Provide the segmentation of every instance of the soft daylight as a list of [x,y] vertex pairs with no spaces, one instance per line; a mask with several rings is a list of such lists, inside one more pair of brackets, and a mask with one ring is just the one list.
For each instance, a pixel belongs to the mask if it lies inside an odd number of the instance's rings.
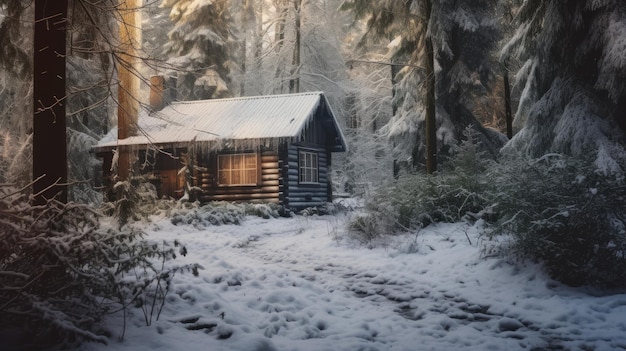
[[500,350],[507,351],[626,351],[626,0],[0,0],[0,351],[403,351]]

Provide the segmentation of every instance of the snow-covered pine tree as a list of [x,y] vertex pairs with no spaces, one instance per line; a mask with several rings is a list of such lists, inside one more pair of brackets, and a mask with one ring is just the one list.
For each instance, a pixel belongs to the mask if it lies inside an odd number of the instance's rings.
[[112,49],[110,39],[117,37],[114,6],[107,7],[87,2],[72,4],[70,15],[67,79],[67,104],[68,178],[70,182],[69,195],[71,200],[86,203],[95,203],[101,200],[101,193],[92,187],[101,176],[101,162],[90,152],[91,148],[109,130],[111,115],[116,111],[115,105],[111,99],[111,80],[114,63],[110,53]]
[[168,34],[169,40],[166,46],[169,58],[168,63],[174,68],[172,74],[177,76],[177,93],[179,98],[183,100],[190,100],[223,97],[231,95],[229,72],[229,53],[226,45],[229,39],[228,31],[230,18],[228,1],[224,0],[209,1],[199,0],[163,0],[161,7],[170,8],[170,19],[173,23],[173,28]]
[[[112,102],[109,98],[112,66],[111,53],[114,49],[110,40],[113,36],[111,23],[114,13],[114,4],[83,2],[70,2],[67,48],[66,91],[65,101],[67,114],[68,140],[67,144],[69,193],[70,200],[97,201],[100,195],[88,184],[98,176],[98,163],[89,148],[108,130]],[[0,57],[0,90],[0,132],[2,136],[2,152],[0,164],[0,177],[3,182],[22,186],[31,183],[31,172],[32,118],[28,117],[32,112],[32,66],[33,6],[17,0],[4,0],[0,5],[0,38],[4,52]]]
[[32,69],[32,58],[30,53],[32,46],[33,14],[34,8],[31,4],[13,0],[0,0],[0,147],[2,151],[0,155],[0,182],[24,185],[30,183],[32,170],[30,166],[31,154],[31,146],[32,116],[32,85],[30,81]]
[[[229,29],[233,34],[232,39],[229,44],[233,64],[231,70],[231,77],[233,77],[233,82],[237,82],[239,86],[238,96],[246,96],[246,86],[248,82],[248,61],[253,62],[261,55],[258,47],[260,42],[260,35],[257,31],[261,15],[258,10],[262,8],[263,1],[247,0],[231,0],[230,6],[230,10],[233,20]],[[260,7],[256,5],[259,3]]]
[[487,0],[474,1],[470,0],[453,1],[449,0],[432,1],[431,13],[424,13],[423,0],[414,0],[403,2],[389,0],[374,2],[359,0],[345,1],[343,9],[352,10],[356,17],[368,20],[363,40],[379,39],[390,43],[388,58],[394,62],[407,64],[398,71],[395,78],[397,82],[394,88],[394,116],[382,130],[396,146],[399,159],[414,159],[413,164],[423,162],[425,153],[424,122],[425,102],[419,92],[427,78],[423,69],[415,68],[422,65],[427,35],[432,40],[434,52],[436,81],[437,139],[439,152],[445,154],[462,139],[463,132],[470,125],[479,132],[482,144],[490,153],[496,153],[504,141],[502,135],[482,127],[474,114],[475,97],[487,93],[494,75],[489,54],[492,46],[498,39],[497,23],[491,10],[495,7]]
[[550,1],[530,0],[524,2],[519,13],[519,26],[515,35],[503,49],[503,56],[521,59],[523,65],[517,74],[517,79],[524,87],[518,111],[515,117],[515,125],[522,128],[504,150],[508,152],[520,152],[535,157],[554,152],[577,156],[592,152],[597,167],[606,172],[624,173],[626,158],[626,2],[607,0],[579,0]]

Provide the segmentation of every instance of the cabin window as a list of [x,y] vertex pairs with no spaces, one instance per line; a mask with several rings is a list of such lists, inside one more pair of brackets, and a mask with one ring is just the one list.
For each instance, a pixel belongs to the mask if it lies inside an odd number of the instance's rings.
[[257,183],[258,172],[257,163],[257,153],[247,153],[245,154],[232,154],[218,155],[218,184],[224,186],[256,185]]
[[300,151],[299,156],[299,165],[300,183],[318,183],[318,154],[314,152]]

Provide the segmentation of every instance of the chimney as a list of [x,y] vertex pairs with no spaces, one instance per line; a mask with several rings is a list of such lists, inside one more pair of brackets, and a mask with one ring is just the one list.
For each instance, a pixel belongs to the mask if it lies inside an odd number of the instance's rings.
[[172,77],[167,79],[162,76],[159,75],[150,77],[150,90],[149,103],[150,109],[153,113],[162,109],[171,102],[176,100],[176,79]]
[[165,80],[163,76],[151,76],[150,79],[150,91],[149,102],[150,110],[154,112],[154,111],[158,111],[162,109],[165,105],[165,99],[164,95],[165,91]]

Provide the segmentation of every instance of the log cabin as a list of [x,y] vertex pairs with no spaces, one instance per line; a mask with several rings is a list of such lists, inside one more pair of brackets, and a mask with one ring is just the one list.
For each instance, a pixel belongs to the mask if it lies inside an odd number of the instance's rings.
[[347,151],[346,141],[333,112],[323,92],[308,92],[292,94],[174,102],[160,109],[161,100],[151,98],[151,112],[141,112],[138,120],[139,134],[118,141],[114,129],[94,147],[95,154],[103,159],[103,172],[105,179],[114,177],[115,152],[124,148],[131,151],[135,159],[134,172],[147,176],[156,187],[159,196],[177,198],[188,195],[192,188],[194,198],[202,202],[221,201],[256,202],[276,203],[293,210],[324,205],[332,200],[331,167],[332,153]]

